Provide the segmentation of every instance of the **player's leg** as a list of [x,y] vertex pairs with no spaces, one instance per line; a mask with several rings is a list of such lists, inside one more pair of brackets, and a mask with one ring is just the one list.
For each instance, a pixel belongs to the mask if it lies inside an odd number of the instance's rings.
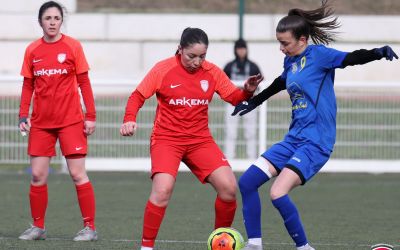
[[166,209],[171,198],[180,161],[185,150],[184,146],[181,147],[168,141],[156,140],[156,143],[151,142],[150,152],[152,164],[152,188],[150,196],[145,208],[143,222],[143,228],[141,245],[141,249],[146,250],[150,250],[154,247],[156,238],[165,214]]
[[235,157],[236,149],[236,142],[238,131],[238,126],[240,119],[240,117],[236,116],[231,116],[232,111],[233,113],[234,107],[231,105],[226,103],[225,108],[225,133],[224,150],[225,154],[228,159],[232,159]]
[[217,196],[215,202],[215,219],[214,228],[225,227],[230,227],[233,222],[237,206],[236,197],[237,185],[236,179],[230,166],[221,166],[210,174],[207,180],[214,188],[217,192]]
[[172,194],[175,182],[175,177],[167,173],[156,173],[153,177],[152,188],[150,196],[145,208],[143,226],[142,245],[142,249],[153,249],[157,235],[165,214],[165,212]]
[[289,234],[295,242],[297,247],[307,244],[307,240],[305,232],[297,209],[295,205],[291,200],[288,195],[289,191],[298,186],[301,185],[302,182],[299,176],[295,172],[288,168],[284,168],[274,182],[271,187],[270,194],[271,199],[274,206],[280,213],[284,222],[286,228]]
[[290,199],[288,194],[291,190],[300,185],[304,184],[314,176],[319,171],[329,158],[330,153],[321,151],[321,148],[310,145],[306,145],[296,150],[296,151],[287,163],[285,168],[281,172],[271,187],[270,194],[274,207],[278,210],[282,217],[286,228],[296,245],[297,249],[307,249],[312,250],[313,248],[309,246],[305,231],[301,221],[299,213],[295,205]]
[[293,153],[291,145],[284,142],[281,142],[274,145],[260,156],[245,172],[239,179],[239,186],[242,198],[242,202],[243,206],[242,210],[244,222],[248,239],[247,245],[245,249],[262,249],[261,213],[261,203],[258,191],[259,187],[269,180],[271,178],[277,175],[289,158]]
[[242,200],[242,210],[243,218],[248,238],[248,243],[247,247],[251,250],[250,246],[254,245],[253,249],[261,249],[262,242],[261,221],[261,203],[258,190],[263,184],[273,177],[277,175],[277,171],[268,160],[267,160],[262,156],[260,156],[255,163],[250,166],[242,175],[239,180],[239,186],[241,194]]
[[55,145],[57,137],[51,130],[38,129],[32,126],[29,136],[28,147],[28,154],[32,156],[30,162],[31,164],[32,176],[29,195],[31,212],[33,222],[31,227],[29,228],[19,236],[19,239],[26,240],[38,240],[46,238],[45,221],[45,216],[47,208],[48,200],[47,182],[49,171],[50,160],[52,156],[56,155],[55,149]]
[[94,241],[98,239],[97,230],[96,232],[95,222],[96,206],[94,189],[87,175],[85,167],[85,155],[65,155],[69,172],[71,177],[74,182],[79,206],[80,208],[83,224],[83,229],[79,231],[76,235],[73,240],[76,241]]
[[211,139],[191,146],[188,151],[183,160],[191,170],[202,183],[209,183],[213,186],[217,193],[217,196],[215,202],[215,219],[214,228],[231,226],[233,221],[237,206],[236,201],[237,181],[227,160],[217,144]]
[[80,122],[63,128],[58,131],[60,144],[62,152],[66,159],[68,169],[71,177],[75,185],[77,196],[83,222],[83,229],[74,237],[74,241],[94,241],[98,238],[95,226],[95,216],[96,210],[94,190],[86,171],[85,164],[85,159],[87,151],[87,138],[83,132],[83,122]]

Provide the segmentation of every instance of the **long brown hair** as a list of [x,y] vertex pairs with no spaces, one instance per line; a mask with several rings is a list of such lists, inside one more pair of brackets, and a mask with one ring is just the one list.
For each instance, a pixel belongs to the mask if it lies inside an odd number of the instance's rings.
[[315,44],[328,44],[335,41],[336,39],[337,32],[332,31],[340,26],[337,19],[338,18],[333,16],[334,12],[333,8],[329,5],[328,1],[322,1],[322,7],[312,10],[304,10],[296,8],[289,10],[288,15],[280,20],[275,31],[280,33],[288,31],[292,32],[293,36],[298,40],[301,36],[305,36],[308,40],[309,36]]

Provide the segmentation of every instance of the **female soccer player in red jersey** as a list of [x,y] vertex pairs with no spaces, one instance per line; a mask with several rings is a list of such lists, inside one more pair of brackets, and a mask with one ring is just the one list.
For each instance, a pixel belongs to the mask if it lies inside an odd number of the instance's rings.
[[131,95],[127,103],[124,121],[120,130],[122,136],[132,136],[137,128],[136,117],[145,100],[156,94],[158,103],[151,140],[150,150],[152,165],[151,171],[152,183],[152,190],[145,209],[142,240],[142,249],[152,249],[169,201],[172,194],[180,161],[185,163],[202,183],[210,183],[218,193],[215,202],[215,228],[231,226],[236,208],[236,194],[237,186],[235,177],[224,155],[217,145],[212,137],[208,127],[208,106],[215,92],[224,100],[234,105],[250,98],[263,78],[261,75],[250,76],[245,83],[243,90],[234,86],[224,72],[213,64],[205,60],[208,46],[208,36],[203,30],[196,28],[186,28],[182,34],[176,55],[161,61],[154,66]]
[[[76,186],[77,195],[83,220],[84,228],[75,236],[74,241],[89,241],[98,239],[95,227],[95,198],[93,188],[86,173],[85,164],[85,158],[87,151],[87,136],[92,134],[95,130],[95,122],[96,116],[94,100],[88,73],[89,67],[80,43],[76,40],[61,33],[60,29],[64,18],[63,8],[56,2],[50,1],[43,4],[39,10],[38,21],[43,30],[43,37],[31,43],[26,50],[21,75],[24,77],[19,114],[19,128],[22,133],[29,132],[28,153],[31,157],[32,177],[29,195],[33,225],[18,237],[23,240],[37,240],[46,238],[45,221],[45,214],[48,202],[47,181],[51,156],[56,156],[55,145],[58,138],[62,152],[66,159],[70,174]],[[78,88],[80,88],[86,108],[86,115],[83,115]],[[33,111],[29,119],[29,109],[33,93],[34,93]]]

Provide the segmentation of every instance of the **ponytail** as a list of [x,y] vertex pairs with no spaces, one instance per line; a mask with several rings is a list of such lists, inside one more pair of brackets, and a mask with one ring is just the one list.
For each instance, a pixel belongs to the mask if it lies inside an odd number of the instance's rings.
[[308,40],[309,36],[315,44],[328,44],[335,41],[337,32],[332,31],[340,26],[337,20],[337,17],[333,17],[334,11],[331,6],[327,2],[329,1],[323,1],[322,6],[314,10],[310,10],[294,9],[289,10],[288,15],[280,20],[276,29],[276,32],[282,32],[291,31],[295,38],[298,39],[302,36],[305,36]]

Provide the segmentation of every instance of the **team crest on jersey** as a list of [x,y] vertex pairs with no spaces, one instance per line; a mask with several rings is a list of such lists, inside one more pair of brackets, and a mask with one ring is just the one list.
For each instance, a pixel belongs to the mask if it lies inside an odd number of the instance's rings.
[[209,85],[209,84],[208,80],[201,80],[200,83],[201,87],[204,92],[207,92]]
[[58,53],[57,59],[59,63],[63,63],[66,59],[66,54],[64,53],[60,53],[59,55]]
[[298,69],[297,63],[295,62],[296,63],[292,63],[292,68],[291,69],[292,73],[296,73]]

